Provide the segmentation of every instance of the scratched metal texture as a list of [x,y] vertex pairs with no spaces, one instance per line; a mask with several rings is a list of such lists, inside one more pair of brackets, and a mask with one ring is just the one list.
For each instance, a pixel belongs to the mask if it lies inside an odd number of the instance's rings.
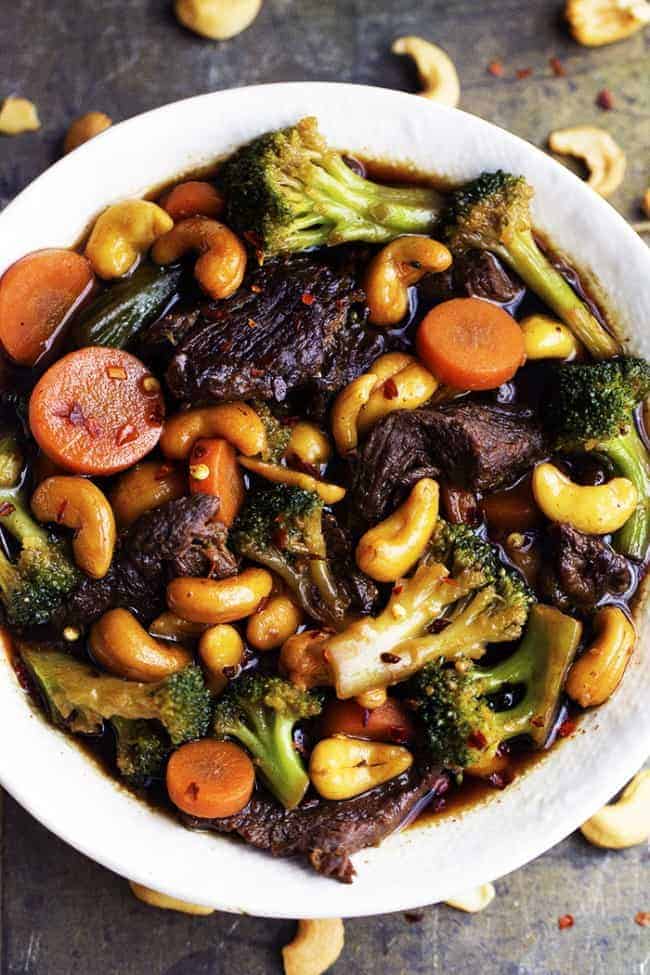
[[[99,108],[119,120],[164,103],[196,93],[245,84],[289,80],[346,80],[414,91],[417,79],[410,64],[389,54],[392,38],[407,32],[441,42],[458,65],[463,87],[463,107],[510,129],[541,146],[551,128],[580,123],[604,124],[628,152],[628,175],[612,201],[628,219],[639,219],[639,200],[650,181],[650,32],[597,52],[585,50],[570,42],[560,20],[560,6],[550,0],[423,0],[412,6],[377,0],[267,0],[258,21],[244,34],[220,46],[180,30],[164,0],[0,0],[0,95],[23,94],[37,102],[44,127],[37,133],[0,141],[0,208],[58,156],[66,125],[77,113]],[[647,846],[620,853],[594,850],[576,834],[537,861],[497,884],[498,898],[485,913],[472,917],[438,906],[408,920],[400,914],[347,922],[345,952],[332,971],[336,975],[443,975],[650,975],[650,929],[634,924],[636,912],[650,910],[650,852]],[[279,949],[292,935],[292,923],[218,915],[197,919],[154,910],[133,900],[124,882],[60,843],[6,796],[1,807],[0,903],[2,912],[1,975],[182,975],[270,975],[281,972]],[[607,114],[595,105],[596,94],[606,87],[613,92],[616,108]],[[492,60],[501,59],[507,76],[497,80],[485,70]],[[560,57],[567,76],[555,78],[549,64],[551,57]],[[567,912],[575,916],[574,928],[559,931],[557,920]],[[517,80],[515,71],[530,68],[533,75]]]

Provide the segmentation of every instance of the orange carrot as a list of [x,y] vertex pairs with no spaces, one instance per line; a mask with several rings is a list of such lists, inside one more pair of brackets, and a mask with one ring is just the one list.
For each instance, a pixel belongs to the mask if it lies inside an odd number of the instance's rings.
[[425,317],[417,330],[416,347],[419,357],[441,383],[463,390],[485,390],[495,388],[510,379],[525,360],[524,343],[521,329],[515,320],[501,308],[482,299],[466,298],[446,301],[433,308]]
[[253,763],[245,751],[235,743],[208,738],[186,744],[175,751],[168,762],[166,776],[167,791],[172,802],[185,813],[202,818],[223,818],[236,814],[248,804],[254,788],[255,774]]
[[232,525],[243,503],[245,495],[244,481],[234,448],[226,441],[220,438],[207,438],[197,440],[191,453],[189,468],[191,493],[204,493],[219,497],[220,505],[217,518],[227,526]]
[[76,474],[108,475],[129,467],[150,452],[156,445],[161,435],[164,416],[164,403],[158,383],[139,359],[126,352],[106,347],[86,347],[62,357],[44,373],[31,394],[29,406],[29,424],[33,435],[44,453],[57,465]]
[[220,193],[209,182],[192,180],[178,184],[164,194],[159,203],[175,221],[195,216],[218,217],[224,209],[224,202]]
[[0,279],[0,342],[9,356],[20,365],[32,366],[41,358],[64,328],[73,313],[90,293],[95,282],[91,266],[86,258],[72,250],[58,249],[46,249],[28,254],[10,267]]
[[389,697],[383,705],[371,710],[366,710],[353,700],[333,700],[328,703],[321,721],[321,730],[324,737],[330,737],[338,734],[387,742],[406,742],[414,738],[414,726],[408,711],[399,701]]

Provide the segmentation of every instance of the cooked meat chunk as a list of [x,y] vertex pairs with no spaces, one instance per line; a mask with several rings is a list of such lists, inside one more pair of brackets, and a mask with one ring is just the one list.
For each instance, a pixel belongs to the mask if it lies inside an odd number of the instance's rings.
[[446,481],[472,492],[490,490],[512,482],[547,452],[542,430],[527,411],[513,407],[462,400],[444,406],[394,412],[379,422],[359,451],[353,468],[352,499],[357,517],[368,523],[379,522],[407,491],[421,477],[441,475]]
[[364,295],[351,275],[337,272],[313,255],[300,255],[267,261],[251,273],[237,293],[226,301],[203,306],[192,322],[192,315],[181,311],[176,322],[168,318],[156,327],[171,337],[176,347],[166,374],[168,388],[178,399],[191,402],[255,398],[284,401],[289,391],[321,377],[331,376],[337,371],[332,360],[340,354],[339,333],[345,329],[353,306],[358,305],[362,314]]
[[397,829],[427,802],[446,791],[450,780],[439,768],[430,768],[422,772],[414,768],[371,792],[346,801],[309,800],[295,810],[287,811],[266,793],[259,790],[240,813],[228,818],[207,820],[182,815],[183,822],[190,828],[213,830],[222,833],[236,833],[248,843],[275,856],[306,856],[312,867],[320,873],[346,883],[351,883],[355,873],[350,857],[359,850],[376,845]]
[[513,273],[507,270],[495,256],[486,251],[474,250],[456,257],[452,265],[446,272],[428,275],[417,285],[421,298],[427,304],[436,303],[458,297],[478,297],[503,305],[510,305],[518,302],[524,297],[525,287]]
[[334,576],[340,583],[349,599],[349,609],[353,612],[369,615],[374,611],[378,598],[378,589],[374,582],[358,568],[355,560],[353,543],[350,535],[338,522],[333,513],[325,511],[323,515],[323,529],[328,555]]
[[560,609],[565,611],[578,610],[585,613],[590,612],[605,595],[625,593],[632,581],[632,572],[628,561],[598,536],[585,535],[567,524],[551,525],[548,531],[546,549],[538,584],[541,597],[553,603]]
[[219,505],[218,499],[208,495],[194,495],[169,502],[142,515],[121,540],[109,573],[101,580],[85,578],[58,612],[55,622],[59,627],[69,625],[84,628],[110,608],[123,607],[133,610],[144,620],[150,620],[164,609],[166,584],[178,575],[225,577],[237,572],[237,560],[227,547],[227,528],[215,518]]

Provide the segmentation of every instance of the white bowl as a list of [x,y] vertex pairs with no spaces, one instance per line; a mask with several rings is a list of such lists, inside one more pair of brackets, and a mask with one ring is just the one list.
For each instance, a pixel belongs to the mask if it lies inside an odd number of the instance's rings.
[[[72,742],[46,724],[29,705],[5,659],[0,664],[0,782],[27,810],[63,839],[113,871],[176,897],[228,911],[293,918],[368,915],[430,904],[514,870],[561,840],[604,804],[641,766],[650,752],[650,654],[644,651],[650,622],[647,609],[639,617],[641,640],[621,687],[604,707],[586,716],[574,738],[562,744],[504,792],[457,817],[395,835],[378,848],[355,855],[358,876],[350,887],[322,878],[296,862],[274,859],[232,839],[188,832],[171,817],[151,811],[99,771]],[[73,245],[96,214],[110,202],[140,194],[224,153],[262,132],[314,113],[331,144],[378,158],[413,162],[418,168],[460,181],[499,167],[525,175],[535,188],[535,223],[581,268],[597,277],[632,350],[650,355],[650,252],[614,210],[571,173],[531,145],[475,117],[412,96],[381,89],[331,84],[298,83],[255,87],[210,94],[172,104],[117,125],[56,164],[30,186],[0,215],[0,270],[34,248]]]

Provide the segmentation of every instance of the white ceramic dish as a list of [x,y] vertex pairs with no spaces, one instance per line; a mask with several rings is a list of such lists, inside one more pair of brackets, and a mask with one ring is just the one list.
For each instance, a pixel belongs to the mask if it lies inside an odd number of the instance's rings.
[[[225,910],[265,916],[308,917],[368,915],[429,904],[514,870],[561,840],[600,807],[640,768],[650,751],[650,653],[647,646],[650,621],[646,607],[640,620],[641,639],[622,686],[607,705],[586,717],[579,732],[504,792],[458,817],[395,835],[379,848],[355,856],[358,875],[352,887],[321,878],[295,862],[275,860],[234,840],[186,831],[170,817],[156,813],[120,789],[75,746],[32,711],[4,657],[0,662],[0,782],[22,805],[61,838],[114,871],[177,897]],[[579,267],[597,276],[631,348],[650,357],[650,252],[612,208],[563,167],[523,141],[475,117],[393,91],[345,85],[301,83],[257,87],[211,94],[169,105],[116,126],[61,161],[30,185],[0,216],[0,271],[26,252],[42,247],[72,245],[98,211],[119,198],[134,196],[225,153],[259,133],[314,113],[331,144],[379,158],[414,162],[419,168],[459,181],[498,167],[526,175],[536,189],[535,222]]]

